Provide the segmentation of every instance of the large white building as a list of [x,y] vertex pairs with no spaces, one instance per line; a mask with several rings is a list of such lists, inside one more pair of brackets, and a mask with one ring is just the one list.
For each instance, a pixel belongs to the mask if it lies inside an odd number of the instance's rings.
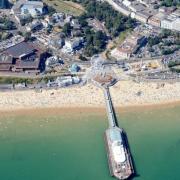
[[161,28],[173,30],[180,31],[180,18],[176,16],[171,14],[172,15],[167,16],[166,18],[161,21]]

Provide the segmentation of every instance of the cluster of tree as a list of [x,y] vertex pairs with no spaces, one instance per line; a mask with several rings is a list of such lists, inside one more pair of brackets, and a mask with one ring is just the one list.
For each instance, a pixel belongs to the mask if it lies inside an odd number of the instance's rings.
[[[105,49],[107,41],[107,37],[106,34],[101,31],[98,31],[96,32],[88,26],[87,22],[86,24],[82,25],[81,35],[84,36],[86,43],[85,42],[85,47],[84,54],[87,56],[91,56],[97,53],[101,52]],[[70,37],[72,32],[73,28],[70,24],[71,23],[66,23],[63,28],[62,31],[64,33],[65,37]]]
[[71,34],[72,29],[73,29],[70,23],[67,23],[63,26],[62,31],[66,37],[70,36]]
[[115,37],[119,35],[122,31],[133,28],[135,25],[135,20],[134,20],[129,17],[124,16],[115,10],[106,2],[99,2],[95,0],[90,0],[92,1],[86,0],[71,0],[78,3],[80,3],[84,6],[86,10],[84,14],[81,16],[84,17],[79,19],[82,21],[81,24],[86,24],[85,19],[86,18],[97,18],[99,21],[104,22],[105,22],[105,25],[112,37]]
[[170,61],[168,65],[169,68],[179,65],[180,65],[180,61]]
[[162,54],[164,55],[168,55],[173,53],[179,49],[180,48],[176,47],[174,48],[170,48],[162,49]]
[[171,7],[172,6],[180,6],[180,1],[178,0],[161,0],[161,6]]
[[[157,36],[152,36],[154,37],[150,36],[148,39],[149,48],[150,47],[152,47],[153,46],[161,43],[162,48],[164,46],[168,46],[175,45],[180,46],[180,33],[178,32],[174,32],[169,30],[165,30],[165,29]],[[169,40],[168,37],[173,37],[173,40]],[[171,52],[169,51],[167,52],[166,50],[165,53]]]
[[161,41],[162,40],[158,37],[151,37],[151,35],[148,39],[148,43],[150,47],[151,47],[160,43]]
[[89,28],[86,28],[85,32],[86,44],[84,52],[86,56],[91,56],[98,53],[103,51],[105,49],[107,41],[107,37],[106,34],[101,31],[97,31],[97,32],[94,31]]
[[168,64],[168,66],[172,72],[180,73],[180,69],[177,67],[180,65],[180,61],[170,61]]
[[21,25],[24,26],[29,23],[33,21],[33,20],[32,16],[29,16],[20,20]]
[[54,15],[52,14],[56,13],[56,9],[53,7],[46,4],[45,5],[44,9],[46,13],[47,12],[49,16]]
[[[112,37],[116,37],[116,36],[120,35],[120,33],[128,29],[132,29],[135,25],[136,22],[129,17],[126,17],[121,14],[115,10],[107,3],[94,0],[88,1],[90,0],[70,0],[77,3],[81,3],[85,8],[86,11],[81,15],[78,18],[80,24],[82,28],[83,33],[86,40],[85,50],[84,52],[86,56],[91,56],[104,50],[105,50],[107,42],[107,36],[104,32],[100,31],[96,32],[90,27],[88,25],[87,19],[91,18],[96,19],[105,24],[105,26]],[[67,36],[71,34],[71,30],[70,24],[66,24],[63,29],[64,34]]]
[[163,29],[159,36],[161,38],[169,38],[167,37],[172,36],[176,39],[180,39],[180,33],[178,32],[173,31],[165,29]]
[[32,36],[31,32],[24,32],[18,31],[18,34],[24,37],[25,41],[34,41],[35,39],[36,38]]
[[15,23],[11,21],[6,18],[0,18],[0,30],[3,31],[8,30],[12,30],[16,29]]
[[4,32],[0,32],[0,41],[6,40],[7,39],[13,36],[13,34],[12,33]]

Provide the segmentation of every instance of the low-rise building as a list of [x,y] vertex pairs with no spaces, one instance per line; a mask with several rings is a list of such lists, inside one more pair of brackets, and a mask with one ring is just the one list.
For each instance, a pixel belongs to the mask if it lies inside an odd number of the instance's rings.
[[43,26],[42,22],[38,20],[35,20],[27,26],[26,25],[26,29],[28,32],[35,31],[39,30],[43,28]]
[[13,58],[10,56],[3,54],[1,54],[0,57],[0,71],[10,71],[13,63]]
[[56,77],[58,78],[54,81],[49,81],[47,84],[48,87],[65,87],[75,84],[79,84],[81,81],[82,80],[78,77],[65,76],[63,77]]
[[133,53],[137,53],[136,52],[146,41],[146,37],[136,33],[133,34],[126,38],[126,40],[118,47],[111,51],[111,55],[117,59],[129,59]]
[[172,15],[173,15],[180,18],[180,9],[176,9],[173,13],[172,11]]
[[75,29],[80,29],[81,27],[80,23],[79,23],[78,19],[72,19],[71,22],[71,26]]
[[44,4],[43,2],[39,1],[26,1],[25,4],[24,2],[20,8],[21,10],[21,14],[29,14],[33,17],[39,16],[45,13]]
[[65,43],[65,42],[64,38],[61,38],[59,34],[55,36],[53,36],[53,37],[49,39],[49,43],[48,44],[51,48],[55,49],[59,49],[63,47]]
[[63,64],[63,60],[57,56],[52,56],[48,58],[47,58],[45,63],[46,67],[46,69],[52,68],[61,64]]
[[131,14],[131,10],[129,8],[123,4],[122,3],[120,0],[119,1],[117,0],[118,1],[110,0],[105,0],[110,4],[118,11],[127,16],[129,16]]
[[161,7],[159,8],[159,12],[166,13],[164,14],[168,15],[175,11],[176,9],[176,7],[172,6],[174,7]]
[[65,44],[63,48],[66,50],[64,51],[71,52],[72,52],[77,49],[80,48],[81,44],[82,46],[83,38],[74,38],[72,39],[67,39],[65,40]]
[[161,22],[164,18],[165,17],[164,13],[159,12],[159,13],[156,14],[152,16],[148,19],[148,24],[149,24],[153,26],[160,27],[161,26]]
[[[9,66],[9,71],[18,72],[31,72],[36,73],[40,72],[41,67],[40,66],[41,61],[45,58],[45,53],[37,47],[35,47],[35,44],[30,43],[26,42],[22,42],[8,48],[2,52],[3,56],[9,57],[5,59],[7,59],[7,63],[10,67]],[[0,61],[0,66],[3,66],[5,61]]]
[[134,18],[139,21],[143,23],[147,23],[147,22],[150,16],[151,18],[151,16],[149,13],[145,12],[135,12],[137,13],[132,12],[131,15],[132,18]]
[[64,21],[65,15],[64,13],[54,13],[52,16],[52,17],[57,24],[59,21]]
[[131,5],[131,1],[127,0],[123,0],[122,4],[128,7]]

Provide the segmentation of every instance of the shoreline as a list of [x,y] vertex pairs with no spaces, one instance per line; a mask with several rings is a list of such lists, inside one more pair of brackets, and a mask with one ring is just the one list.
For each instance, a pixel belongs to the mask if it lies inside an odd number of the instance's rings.
[[[81,109],[105,109],[105,104],[102,90],[95,86],[91,84],[86,85],[81,87],[64,88],[56,90],[42,90],[42,93],[33,91],[35,90],[26,91],[4,92],[0,92],[0,112],[19,111],[27,110],[32,110],[39,109],[37,110],[46,109]],[[111,94],[113,100],[114,108],[124,110],[142,108],[165,107],[169,106],[180,105],[180,83],[170,84],[164,84],[163,87],[160,86],[156,83],[137,83],[129,81],[119,82],[117,84],[110,88]]]

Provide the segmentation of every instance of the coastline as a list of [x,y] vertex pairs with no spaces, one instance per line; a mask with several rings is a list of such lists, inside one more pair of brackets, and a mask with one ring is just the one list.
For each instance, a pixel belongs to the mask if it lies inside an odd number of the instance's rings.
[[[90,108],[95,110],[96,109],[105,109],[105,104],[102,90],[95,86],[91,84],[86,85],[81,87],[64,88],[56,90],[42,90],[42,92],[35,92],[35,90],[23,91],[0,92],[0,111],[17,111],[39,109],[68,109],[66,108],[75,109],[86,109]],[[162,85],[155,83],[137,83],[130,81],[124,81],[122,82],[118,82],[117,84],[110,88],[114,106],[117,108],[125,109],[133,109],[139,107],[139,108],[159,106],[159,107],[180,104],[180,83],[170,84],[166,83]]]

